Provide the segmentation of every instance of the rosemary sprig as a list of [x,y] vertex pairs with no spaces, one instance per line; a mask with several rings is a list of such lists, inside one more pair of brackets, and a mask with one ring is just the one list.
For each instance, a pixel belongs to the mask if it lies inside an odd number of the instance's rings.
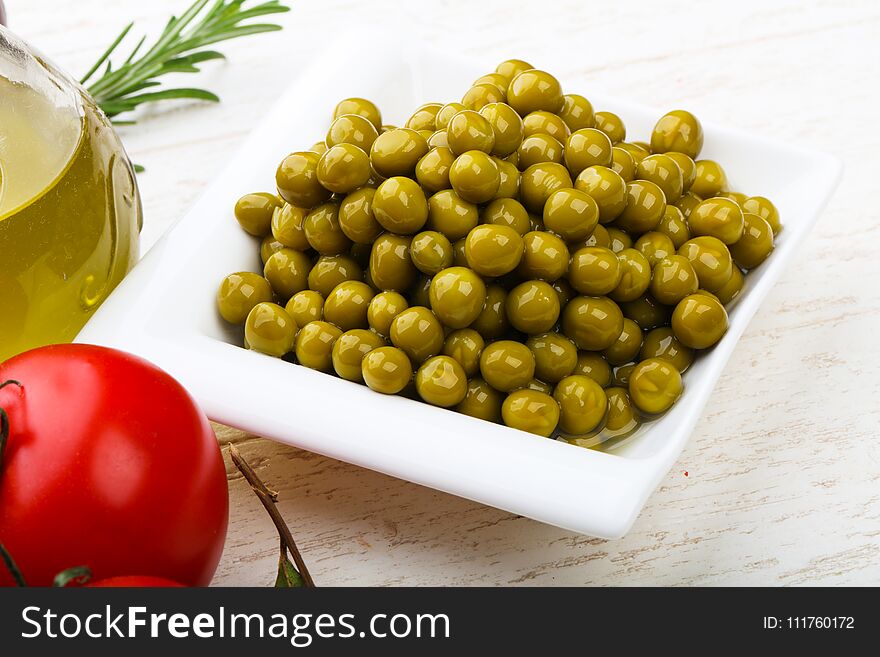
[[[133,110],[141,104],[170,99],[196,99],[214,102],[220,101],[217,95],[205,89],[186,87],[154,89],[162,85],[158,78],[169,73],[197,73],[202,62],[224,58],[223,54],[205,46],[236,38],[283,29],[280,25],[269,23],[241,23],[257,17],[286,12],[290,9],[278,0],[269,0],[245,9],[246,0],[216,0],[205,10],[211,0],[197,0],[179,17],[172,17],[155,43],[141,54],[147,38],[141,38],[121,65],[114,67],[111,57],[134,26],[132,22],[127,25],[81,80],[97,103],[110,118]],[[89,83],[102,67],[104,73]]]

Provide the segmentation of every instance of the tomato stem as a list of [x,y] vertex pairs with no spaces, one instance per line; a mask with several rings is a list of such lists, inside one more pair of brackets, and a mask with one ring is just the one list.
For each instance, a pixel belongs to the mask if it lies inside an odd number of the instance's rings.
[[27,586],[24,578],[22,574],[14,560],[2,543],[0,543],[0,555],[6,567],[19,587],[25,587]]
[[54,587],[63,588],[72,583],[78,586],[85,584],[92,578],[92,571],[86,566],[79,566],[66,569],[55,576],[52,586]]
[[[6,444],[8,440],[10,429],[10,424],[8,415],[4,408],[0,406],[0,474],[2,474],[2,470],[3,456]],[[7,381],[0,383],[0,389],[1,389],[9,385],[15,385],[23,390],[23,386],[19,381],[13,380],[7,380]]]
[[230,444],[228,450],[231,459],[247,481],[270,516],[278,531],[283,545],[289,551],[306,587],[316,587],[312,578],[290,531],[275,503],[277,494],[265,485],[250,465],[242,456],[234,444]]

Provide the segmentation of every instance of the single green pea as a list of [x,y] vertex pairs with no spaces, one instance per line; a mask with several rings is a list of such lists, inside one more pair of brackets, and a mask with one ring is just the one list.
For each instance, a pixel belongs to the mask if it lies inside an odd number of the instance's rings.
[[553,386],[548,383],[541,381],[538,379],[532,379],[525,387],[525,389],[530,390],[537,391],[545,394],[552,395],[553,391]]
[[367,317],[368,307],[374,295],[373,289],[365,283],[360,281],[345,281],[336,286],[326,298],[323,308],[324,319],[337,326],[344,331],[355,329],[366,328],[368,324]]
[[654,265],[650,287],[651,294],[660,302],[667,305],[675,305],[686,296],[697,291],[699,284],[697,275],[688,259],[679,255],[670,255]]
[[754,196],[746,199],[742,204],[742,208],[744,212],[755,214],[766,220],[775,235],[779,233],[782,229],[779,212],[773,203],[765,197],[759,196]]
[[384,230],[375,217],[372,207],[372,203],[376,192],[373,188],[365,187],[349,193],[341,203],[338,212],[338,217],[340,228],[345,235],[356,244],[371,244]]
[[529,69],[521,72],[513,77],[507,90],[507,103],[522,116],[538,110],[543,110],[555,113],[562,109],[564,101],[559,81],[553,76],[547,72],[535,69]]
[[420,397],[428,403],[442,407],[449,407],[457,405],[464,400],[467,392],[467,379],[464,369],[454,358],[444,355],[428,358],[418,369],[415,380],[416,389]]
[[335,193],[346,194],[364,185],[369,179],[371,175],[371,169],[369,157],[361,148],[349,143],[340,143],[331,147],[320,156],[316,173],[318,180],[323,187]]
[[569,302],[563,312],[562,320],[563,332],[581,349],[593,351],[600,351],[608,348],[617,340],[623,330],[623,315],[619,306],[613,301],[605,297],[593,297],[579,296]]
[[653,267],[660,261],[669,256],[675,254],[676,248],[670,237],[663,233],[658,231],[651,231],[640,236],[632,246],[646,258],[650,266]]
[[276,195],[264,192],[248,193],[237,200],[234,209],[234,215],[240,226],[249,234],[259,237],[267,235],[270,231],[272,217],[275,210],[283,204]]
[[559,333],[545,333],[537,335],[530,336],[526,344],[535,358],[535,376],[542,381],[552,384],[556,383],[573,372],[577,364],[578,354],[577,348],[571,340]]
[[649,294],[646,294],[633,301],[621,303],[620,307],[625,317],[633,320],[644,330],[649,330],[669,323],[672,308],[659,302]]
[[332,193],[321,185],[317,176],[317,170],[320,157],[316,152],[294,152],[283,159],[276,172],[276,185],[279,193],[284,200],[293,205],[304,208],[312,208],[326,201]]
[[508,292],[502,285],[492,284],[487,287],[486,300],[483,309],[469,327],[488,339],[496,339],[508,332],[509,328],[506,312],[506,301]]
[[217,305],[219,313],[225,321],[235,324],[243,324],[251,311],[257,304],[272,301],[273,295],[271,284],[267,279],[257,274],[249,272],[238,272],[225,277],[220,286],[217,293]]
[[627,203],[626,183],[619,173],[606,166],[594,165],[585,168],[579,173],[575,181],[575,188],[591,196],[598,206],[598,221],[604,225],[615,220],[625,208]]
[[559,142],[564,143],[571,132],[564,120],[556,114],[542,110],[537,110],[526,115],[523,119],[523,132],[524,136],[529,136],[535,134],[547,134],[555,138]]
[[742,272],[738,266],[734,266],[731,273],[731,276],[727,283],[717,290],[715,294],[720,302],[726,306],[730,303],[741,293],[745,283],[744,277]]
[[636,359],[642,346],[643,336],[642,330],[636,322],[628,318],[624,318],[623,323],[623,329],[617,339],[612,345],[605,349],[602,353],[608,363],[615,366],[623,365]]
[[696,171],[696,166],[694,160],[685,153],[673,151],[668,151],[665,154],[674,160],[681,170],[683,183],[681,192],[685,193],[689,191],[695,179]]
[[512,198],[501,198],[492,201],[482,211],[481,218],[484,224],[504,226],[510,227],[522,236],[531,230],[528,212],[519,201]]
[[695,160],[695,178],[690,191],[703,199],[715,197],[728,190],[728,183],[726,173],[719,163],[712,160]]
[[500,423],[502,419],[501,410],[504,396],[480,378],[472,378],[468,382],[466,394],[464,400],[457,405],[455,410],[465,415],[491,422]]
[[523,138],[524,129],[522,119],[512,107],[502,102],[485,104],[479,111],[480,115],[487,120],[493,131],[494,141],[491,154],[501,157],[505,157],[516,151]]
[[532,335],[546,332],[553,328],[558,320],[560,312],[559,298],[555,291],[549,283],[538,280],[530,280],[522,283],[513,288],[509,293],[506,300],[506,310],[508,321],[516,330]]
[[320,256],[312,267],[308,275],[308,288],[319,293],[322,297],[326,297],[339,283],[348,280],[363,280],[363,270],[353,258],[347,255],[337,256]]
[[405,127],[417,131],[427,130],[432,131],[436,129],[436,117],[443,105],[440,103],[426,103],[417,108],[416,110],[405,123]]
[[544,231],[532,231],[523,236],[524,251],[517,272],[523,278],[545,280],[549,282],[555,281],[565,275],[569,265],[569,251],[564,241],[555,235]]
[[608,228],[600,224],[596,226],[591,236],[580,245],[582,247],[596,246],[611,249],[611,237]]
[[595,127],[605,133],[614,144],[623,142],[626,136],[626,129],[622,120],[618,115],[608,111],[601,111],[594,114]]
[[266,302],[261,302],[254,306],[249,313],[245,321],[245,343],[249,349],[273,356],[280,357],[290,352],[293,346],[297,327],[293,320],[285,310],[277,304]]
[[717,343],[727,331],[728,325],[728,317],[723,305],[717,299],[705,294],[697,293],[686,297],[677,304],[672,314],[671,326],[675,336],[682,344],[694,349],[706,349]]
[[625,149],[615,145],[612,149],[612,162],[609,168],[620,175],[623,180],[627,183],[632,182],[636,176],[636,162],[632,155]]
[[407,177],[397,176],[389,178],[380,184],[376,191],[372,203],[372,209],[376,219],[387,231],[401,235],[410,235],[421,230],[428,218],[428,203],[423,191],[417,182]]
[[360,383],[364,382],[362,367],[363,358],[372,350],[386,345],[384,340],[374,332],[364,329],[353,329],[345,332],[334,342],[331,354],[332,365],[336,373],[342,378],[349,381]]
[[373,244],[370,255],[369,270],[370,278],[375,286],[382,291],[389,291],[403,292],[410,288],[417,278],[417,270],[413,264],[410,254],[411,238],[390,233],[386,233],[379,236]]
[[304,224],[308,211],[285,202],[281,207],[274,210],[271,222],[271,233],[273,238],[282,245],[300,251],[307,251],[310,247],[304,231]]
[[379,334],[386,337],[390,335],[391,324],[395,317],[409,307],[406,298],[397,292],[389,291],[377,293],[371,300],[368,308],[367,317],[370,328]]
[[337,117],[331,124],[325,139],[325,148],[344,143],[352,144],[368,154],[373,143],[378,137],[378,131],[377,126],[373,125],[368,118],[354,114],[345,114]]
[[495,72],[499,74],[508,80],[508,83],[520,73],[534,68],[531,64],[525,61],[516,59],[510,59],[501,63],[496,67]]
[[508,162],[493,155],[493,159],[498,168],[499,176],[499,185],[498,189],[492,199],[513,199],[518,198],[520,186],[520,174],[519,170],[515,164]]
[[521,389],[509,394],[502,405],[502,417],[505,424],[509,427],[546,437],[551,436],[559,423],[560,411],[558,403],[553,397],[546,393],[528,389]]
[[380,134],[373,143],[370,152],[370,159],[373,169],[381,176],[387,178],[398,176],[413,176],[418,161],[429,151],[426,139],[416,131],[408,128],[394,128]]
[[655,183],[644,180],[635,180],[626,184],[627,204],[615,222],[622,229],[634,233],[642,233],[655,230],[663,217],[666,205],[665,194]]
[[260,249],[260,255],[261,261],[264,266],[270,256],[285,247],[282,243],[278,241],[270,234],[262,239]]
[[645,360],[653,358],[661,358],[670,362],[680,373],[684,373],[692,364],[694,357],[694,351],[679,341],[670,327],[659,327],[648,332],[645,337],[639,355],[639,360]]
[[390,331],[390,337],[393,345],[403,350],[413,363],[420,364],[430,357],[439,354],[442,350],[444,339],[444,333],[442,325],[435,315],[427,307],[415,306],[401,311],[392,321]]
[[453,252],[451,243],[443,234],[435,231],[425,231],[414,236],[410,249],[410,254],[414,265],[424,274],[433,275],[452,265]]
[[597,428],[605,417],[608,404],[606,394],[602,387],[591,378],[580,375],[572,375],[564,378],[558,383],[554,391],[553,396],[560,408],[559,427],[562,432],[572,435],[581,435],[589,433]]
[[551,284],[559,299],[561,308],[565,306],[571,299],[577,296],[577,292],[566,279],[558,279]]
[[566,167],[554,162],[540,162],[529,166],[522,172],[520,184],[520,200],[527,210],[532,213],[542,213],[545,204],[550,195],[558,189],[573,187],[571,175]]
[[472,229],[467,236],[465,244],[465,256],[470,268],[482,276],[493,277],[502,276],[514,270],[519,264],[522,258],[524,249],[523,239],[517,231],[508,226],[484,224]]
[[632,248],[633,242],[629,233],[614,226],[607,228],[609,240],[609,244],[608,248],[612,250],[616,255],[627,249]]
[[450,188],[449,173],[455,157],[452,151],[446,147],[432,147],[425,156],[420,159],[416,166],[415,174],[419,184],[431,194]]
[[618,285],[607,295],[612,299],[618,302],[624,302],[633,301],[641,296],[648,288],[651,282],[652,271],[647,258],[634,248],[625,248],[617,254],[620,264],[621,276]]
[[494,83],[476,83],[462,96],[462,103],[467,110],[478,110],[489,104],[504,102],[506,99],[506,90]]
[[534,356],[527,346],[519,342],[508,340],[499,340],[485,346],[480,357],[480,371],[483,379],[495,389],[504,392],[509,392],[525,386],[534,376],[536,364]]
[[551,163],[562,164],[564,156],[564,145],[551,135],[542,133],[537,133],[525,137],[517,149],[518,168],[525,170],[532,165],[544,163]]
[[431,281],[429,295],[431,308],[436,316],[447,326],[454,329],[466,327],[476,319],[482,310],[486,299],[486,287],[479,275],[470,269],[462,267],[450,267],[438,273]]
[[577,362],[572,374],[587,376],[597,382],[601,387],[606,388],[611,385],[612,379],[612,370],[609,364],[600,353],[589,351],[579,351],[577,357]]
[[675,151],[683,153],[692,158],[696,158],[702,148],[704,139],[702,126],[694,115],[684,110],[673,110],[662,117],[654,127],[651,137],[651,150],[656,153],[665,153],[669,151]]
[[660,358],[652,358],[643,361],[636,365],[629,377],[628,386],[630,397],[637,408],[644,413],[651,415],[659,414],[665,412],[677,401],[683,390],[681,375],[675,367],[667,360]]
[[303,225],[306,238],[311,246],[321,255],[338,255],[347,251],[351,246],[351,241],[342,230],[339,221],[339,205],[334,202],[329,202],[316,207],[306,216]]
[[565,143],[564,161],[572,176],[576,177],[586,168],[597,165],[606,167],[612,164],[612,141],[603,131],[593,128],[585,128],[572,132]]
[[753,269],[762,263],[770,254],[774,248],[774,233],[770,224],[764,219],[756,214],[744,213],[743,232],[739,240],[730,246],[730,253],[737,265],[746,269]]
[[312,265],[311,259],[304,253],[285,247],[273,254],[267,261],[264,267],[264,277],[270,284],[275,293],[286,302],[291,297],[298,292],[308,288],[308,278]]
[[732,274],[733,264],[732,258],[727,246],[717,238],[710,236],[702,236],[693,238],[687,242],[678,250],[678,254],[687,258],[697,275],[701,287],[711,292],[715,292],[728,282]]
[[559,112],[559,116],[566,124],[572,132],[585,128],[590,128],[594,127],[594,114],[592,105],[589,100],[582,96],[577,94],[567,94],[563,96],[563,107]]
[[409,359],[404,351],[396,347],[384,346],[372,350],[362,359],[362,376],[367,386],[373,390],[385,394],[396,394],[402,391],[411,381],[413,376],[413,370]]
[[311,290],[303,290],[293,295],[287,303],[285,309],[295,322],[298,327],[303,326],[312,321],[317,321],[323,319],[323,314],[324,298],[318,292]]
[[687,219],[693,210],[703,199],[691,191],[688,191],[682,195],[682,197],[674,204],[681,212],[684,218]]
[[354,114],[368,119],[378,131],[382,126],[381,112],[373,102],[363,98],[348,98],[339,102],[335,108],[333,114],[334,119],[344,115]]
[[606,394],[608,401],[608,410],[602,433],[605,438],[616,438],[625,436],[633,432],[639,426],[639,419],[626,388],[619,386],[606,388]]
[[477,150],[470,150],[459,155],[452,164],[449,173],[450,184],[457,194],[463,199],[472,203],[484,203],[492,199],[498,190],[500,183],[500,177],[496,163],[487,153]]
[[480,113],[469,109],[458,112],[450,119],[446,129],[447,135],[447,142],[451,151],[457,156],[469,151],[481,151],[485,153],[491,153],[494,147],[495,136],[492,124]]
[[452,243],[464,238],[479,223],[479,211],[476,205],[464,199],[451,189],[438,191],[428,199],[428,215],[426,227],[431,230],[443,233]]
[[445,131],[451,118],[457,113],[466,109],[463,104],[456,102],[444,104],[438,111],[435,117],[435,126],[437,130]]
[[639,179],[651,181],[657,185],[664,192],[666,203],[673,203],[681,197],[684,183],[682,171],[674,159],[662,153],[657,153],[647,156],[638,163],[636,173]]
[[342,331],[336,326],[325,321],[313,321],[302,327],[296,336],[295,347],[295,352],[298,363],[309,368],[324,372],[330,372],[332,368],[332,352],[335,341],[342,335]]
[[683,213],[676,205],[667,205],[663,217],[655,230],[670,238],[675,249],[679,249],[684,243],[691,239],[691,235]]
[[443,348],[443,354],[454,358],[462,367],[467,376],[471,377],[479,372],[479,359],[485,344],[483,337],[476,330],[469,328],[454,330],[446,336]]
[[697,204],[688,217],[688,226],[693,235],[714,237],[729,245],[738,242],[743,234],[744,226],[744,218],[743,211],[736,202],[726,198],[716,197],[707,199]]
[[586,239],[592,234],[599,221],[599,208],[592,196],[580,190],[568,188],[556,190],[548,198],[543,209],[543,221],[546,228],[560,236],[567,242],[573,242]]

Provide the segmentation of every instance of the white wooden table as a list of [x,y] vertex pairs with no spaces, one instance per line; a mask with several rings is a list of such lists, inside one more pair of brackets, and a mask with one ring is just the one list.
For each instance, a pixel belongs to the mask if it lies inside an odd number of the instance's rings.
[[[222,46],[230,61],[208,66],[198,81],[222,95],[222,105],[180,104],[146,109],[122,135],[134,160],[148,167],[140,181],[146,215],[144,242],[149,245],[186,210],[236,150],[246,133],[335,29],[381,27],[392,10],[408,28],[430,43],[462,51],[491,66],[513,55],[582,82],[581,94],[598,90],[660,107],[686,106],[702,117],[834,152],[846,161],[844,180],[807,244],[745,333],[685,451],[625,539],[610,542],[585,537],[219,426],[221,441],[235,441],[262,477],[281,492],[281,506],[319,585],[613,585],[880,584],[880,241],[877,108],[880,97],[880,6],[875,0],[827,1],[652,2],[414,1],[299,0],[283,20],[286,30]],[[12,27],[62,66],[82,72],[129,19],[138,21],[135,31],[160,29],[168,14],[186,7],[188,0],[6,0]],[[277,546],[274,528],[241,478],[230,466],[231,525],[216,585],[266,585],[273,581]]]

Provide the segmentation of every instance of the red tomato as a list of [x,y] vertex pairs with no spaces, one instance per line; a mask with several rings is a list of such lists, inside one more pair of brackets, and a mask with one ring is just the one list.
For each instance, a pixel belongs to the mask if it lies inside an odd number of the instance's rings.
[[148,587],[153,588],[182,587],[182,585],[174,581],[165,578],[146,576],[120,576],[89,582],[83,586],[93,588],[120,587]]
[[[96,580],[137,573],[170,579],[185,585],[208,585],[221,556],[228,523],[228,490],[225,468],[216,438],[206,417],[178,381],[146,361],[120,351],[88,345],[57,345],[29,351],[0,364],[0,383],[14,379],[22,384],[0,388],[0,406],[9,416],[10,432],[0,467],[0,540],[11,554],[29,585],[49,586],[58,572],[74,566],[88,566]],[[0,585],[11,585],[13,580],[0,563]]]

